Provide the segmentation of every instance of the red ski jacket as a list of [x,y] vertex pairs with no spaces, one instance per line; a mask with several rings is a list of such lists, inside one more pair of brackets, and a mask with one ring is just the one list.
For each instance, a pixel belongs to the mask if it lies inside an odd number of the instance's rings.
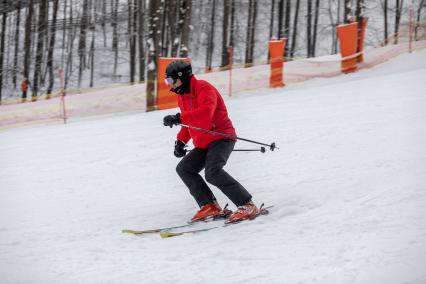
[[[181,123],[192,126],[226,134],[236,136],[236,133],[228,114],[225,104],[221,95],[211,84],[203,80],[197,80],[193,75],[190,82],[190,94],[178,95],[178,104],[181,111],[180,117]],[[203,149],[207,148],[210,143],[216,140],[227,138],[222,136],[203,132],[198,130],[190,129],[182,127],[176,138],[186,144],[192,137],[194,147]]]

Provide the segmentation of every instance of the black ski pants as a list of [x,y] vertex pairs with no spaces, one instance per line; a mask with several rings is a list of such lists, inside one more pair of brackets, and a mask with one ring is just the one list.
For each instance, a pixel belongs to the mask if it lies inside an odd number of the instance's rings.
[[240,206],[250,202],[252,197],[248,191],[237,181],[225,171],[223,169],[228,159],[234,148],[235,142],[230,140],[215,140],[205,149],[193,148],[179,163],[176,168],[178,174],[188,188],[191,194],[195,199],[200,207],[216,200],[212,192],[207,184],[203,179],[199,173],[205,168],[205,178],[207,182],[219,188],[236,206]]

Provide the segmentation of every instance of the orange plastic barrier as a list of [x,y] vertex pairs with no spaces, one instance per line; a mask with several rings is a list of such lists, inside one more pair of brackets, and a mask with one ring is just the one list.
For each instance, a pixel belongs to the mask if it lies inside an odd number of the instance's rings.
[[271,72],[270,75],[270,87],[274,88],[275,87],[281,87],[285,86],[283,79],[284,56],[284,52],[285,52],[284,48],[288,39],[284,39],[279,40],[275,40],[269,41],[270,63]]
[[341,69],[343,73],[348,73],[353,72],[357,70],[357,59],[355,55],[357,51],[357,22],[348,24],[342,25],[337,26],[337,34],[340,40],[340,52],[343,59],[341,63]]
[[170,87],[166,85],[165,80],[165,76],[167,65],[172,62],[178,60],[183,60],[188,62],[192,62],[190,58],[171,58],[159,57],[158,60],[157,86],[157,109],[161,110],[164,109],[176,108],[178,106],[176,94],[170,91]]

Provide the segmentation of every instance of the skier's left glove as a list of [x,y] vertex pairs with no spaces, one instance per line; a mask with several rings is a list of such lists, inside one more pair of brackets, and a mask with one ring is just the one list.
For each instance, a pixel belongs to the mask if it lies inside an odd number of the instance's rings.
[[178,125],[176,124],[180,123],[180,113],[175,114],[177,115],[168,115],[163,118],[163,125],[165,126],[169,126],[171,129],[173,126],[174,125]]
[[185,148],[186,144],[179,140],[176,140],[175,143],[174,155],[179,158],[184,157],[186,154],[187,150]]

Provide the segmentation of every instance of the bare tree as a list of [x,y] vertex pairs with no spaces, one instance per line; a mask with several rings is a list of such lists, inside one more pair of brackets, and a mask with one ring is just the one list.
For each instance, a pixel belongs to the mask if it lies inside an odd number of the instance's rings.
[[183,24],[181,35],[179,54],[180,57],[187,57],[188,55],[189,38],[189,34],[191,27],[190,22],[191,24],[191,22],[192,0],[181,0],[181,16],[180,20],[181,22],[182,20]]
[[252,65],[253,63],[253,59],[254,47],[255,43],[254,41],[255,35],[255,31],[257,12],[257,1],[255,0],[250,0],[249,3],[248,19],[247,30],[246,48],[245,59],[245,66],[248,67]]
[[316,0],[315,5],[315,13],[313,30],[312,43],[312,49],[311,53],[312,57],[315,57],[316,51],[317,33],[318,29],[318,25],[320,5],[320,1],[318,0]]
[[83,71],[86,67],[86,39],[88,23],[89,13],[89,0],[83,0],[82,15],[80,21],[80,32],[78,48],[78,53],[80,62],[79,66],[78,81],[78,87],[81,88],[82,82]]
[[343,17],[344,23],[349,23],[349,20],[351,12],[351,0],[344,0],[344,19]]
[[212,0],[212,10],[210,24],[210,32],[208,36],[207,50],[206,55],[206,69],[207,71],[211,71],[212,63],[212,58],[214,47],[214,41],[215,21],[216,1],[217,0]]
[[106,10],[106,0],[103,0],[102,3],[102,10],[101,25],[103,33],[104,45],[104,47],[107,47],[107,43],[106,28],[107,8]]
[[[61,65],[62,69],[64,68],[65,56],[66,43],[67,29],[67,0],[64,0],[63,11],[63,16],[62,35],[62,48],[61,61]],[[72,21],[71,22],[72,24]]]
[[[275,4],[275,0],[272,0],[271,5],[270,22],[270,26],[269,39],[272,39],[273,35],[274,25],[274,18]],[[268,53],[268,57],[269,59],[269,55]]]
[[[28,2],[28,7],[27,16],[25,20],[25,29],[24,50],[25,53],[24,58],[24,78],[30,79],[29,78],[30,72],[31,50],[31,38],[32,40],[31,34],[32,36],[31,30],[33,18],[34,10],[34,5],[33,0],[30,0],[29,4]],[[27,100],[26,93],[22,93],[22,101],[24,102]]]
[[96,3],[92,3],[93,5],[93,19],[91,22],[90,29],[92,33],[92,37],[91,41],[89,57],[90,59],[90,78],[89,87],[93,87],[94,85],[94,72],[95,52],[95,35],[96,31],[97,11],[97,7]]
[[397,44],[398,42],[399,34],[399,30],[401,15],[403,4],[403,0],[396,0],[395,7],[395,20],[394,31],[395,37],[394,44]]
[[115,0],[115,1],[116,2],[112,1],[113,6],[112,10],[112,20],[113,34],[112,45],[112,49],[114,53],[114,58],[113,73],[114,79],[117,74],[118,58],[118,10],[119,0]]
[[[362,38],[362,29],[364,18],[364,0],[357,0],[356,13],[356,19],[358,23],[357,32],[357,52],[360,52],[361,50]],[[359,61],[361,57],[358,57],[357,60]]]
[[47,0],[41,0],[41,2],[39,5],[39,10],[37,30],[38,30],[37,46],[35,66],[34,72],[33,87],[32,99],[35,100],[38,94],[40,79],[43,55],[44,47],[44,42],[46,34],[46,25],[45,19],[47,15]]
[[425,5],[425,0],[421,0],[419,4],[419,6],[417,10],[417,16],[415,28],[415,39],[417,42],[418,38],[418,31],[420,24],[421,15],[422,7],[426,6]]
[[50,34],[49,48],[48,51],[47,68],[49,72],[49,82],[47,92],[48,98],[51,93],[53,88],[54,82],[53,62],[53,58],[55,46],[56,28],[57,14],[58,12],[59,0],[54,0],[53,5],[53,16]]
[[296,46],[297,33],[298,21],[300,6],[300,0],[296,0],[296,4],[294,18],[293,30],[292,37],[290,54],[290,58],[294,58],[294,54]]
[[74,51],[73,53],[74,47],[74,43],[77,33],[77,29],[76,25],[73,24],[74,20],[73,13],[74,9],[73,8],[73,0],[70,0],[70,15],[69,20],[71,24],[71,26],[68,33],[67,40],[67,57],[65,70],[64,89],[67,89],[68,84],[72,73],[73,67],[73,59]]
[[388,43],[388,0],[384,0],[384,44],[387,45]]
[[231,10],[230,27],[230,33],[229,42],[229,46],[232,47],[234,46],[234,41],[235,23],[235,0],[230,0],[231,2]]
[[169,24],[167,15],[168,13],[169,8],[168,1],[163,1],[161,12],[162,17],[161,26],[161,44],[160,42],[161,50],[161,56],[165,57],[166,56],[167,56],[168,51],[169,33],[167,32],[169,29]]
[[283,38],[283,26],[284,4],[284,0],[279,0],[278,5],[278,16],[277,14],[278,19],[278,23],[277,38],[279,39]]
[[229,26],[230,6],[230,0],[225,0],[223,1],[224,5],[223,22],[222,35],[222,48],[221,67],[227,67],[229,64],[229,41],[228,43],[229,35]]
[[17,85],[17,78],[18,62],[18,58],[20,42],[20,29],[21,9],[21,3],[19,0],[17,3],[16,12],[16,16],[15,35],[15,44],[14,59],[12,80],[14,88],[16,89]]
[[179,5],[179,0],[170,0],[168,4],[169,9],[168,12],[168,22],[170,23],[169,27],[172,41],[171,42],[171,55],[172,57],[176,57],[178,52],[181,28],[179,24],[175,24],[180,22],[179,15],[180,15],[179,11],[180,3]]
[[144,18],[145,4],[145,0],[137,0],[138,6],[138,10],[137,8],[138,14],[138,34],[139,56],[139,81],[141,82],[145,81],[145,61],[144,40]]
[[149,30],[147,40],[147,47],[149,52],[148,57],[148,63],[147,78],[148,80],[146,89],[147,101],[147,111],[151,111],[155,109],[155,105],[154,101],[155,95],[155,87],[156,69],[157,71],[156,63],[156,59],[159,52],[159,42],[160,40],[158,32],[160,20],[158,15],[159,11],[159,6],[160,2],[156,0],[149,0]]
[[129,45],[130,50],[129,51],[130,59],[129,64],[130,62],[130,83],[134,83],[135,82],[136,64],[136,54],[137,32],[137,17],[138,13],[136,9],[136,5],[134,0],[128,0],[128,8],[129,16],[128,23]]
[[307,46],[306,44],[307,50],[307,57],[312,57],[312,41],[313,43],[312,34],[312,0],[307,0],[307,14],[306,18],[307,18],[306,31],[307,37],[306,35],[307,42]]
[[291,9],[291,2],[290,0],[286,0],[285,20],[284,23],[284,37],[287,38],[287,43],[285,46],[285,54],[287,58],[288,50],[290,35],[290,27]]
[[[332,41],[331,48],[331,54],[336,54],[337,52],[337,39],[336,28],[340,23],[340,18],[341,2],[340,0],[334,1],[336,0],[329,0],[328,4],[328,12],[330,20],[331,28]],[[337,1],[337,4],[334,11],[333,8]],[[336,18],[334,18],[334,15],[336,15]]]
[[[3,72],[4,74],[3,66],[5,47],[5,41],[6,29],[7,17],[7,13],[6,9],[4,9],[2,15],[2,25],[1,29],[0,46],[0,105],[2,100],[3,80]],[[3,0],[3,5],[7,6],[6,5],[6,1],[4,0]]]

